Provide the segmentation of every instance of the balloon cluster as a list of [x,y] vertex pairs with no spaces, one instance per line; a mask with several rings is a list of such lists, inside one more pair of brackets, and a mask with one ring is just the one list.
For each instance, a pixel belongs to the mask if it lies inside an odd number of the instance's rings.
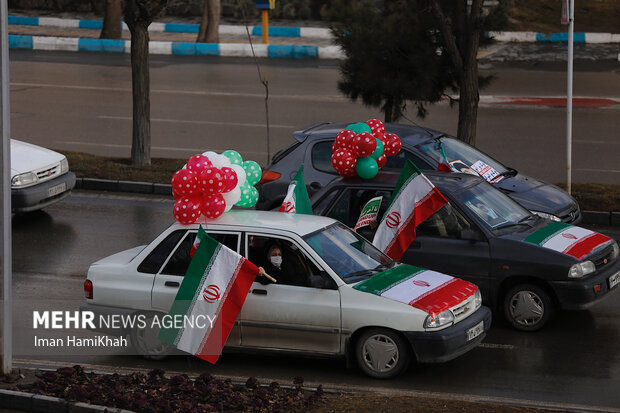
[[233,150],[226,150],[221,155],[211,151],[192,156],[184,167],[175,173],[172,178],[172,186],[173,196],[176,201],[173,210],[173,214],[176,220],[183,224],[190,224],[195,222],[202,214],[209,218],[216,218],[231,209],[233,205],[249,208],[255,205],[258,200],[258,190],[253,186],[258,183],[262,175],[261,167],[254,161],[244,161],[239,153]]
[[397,135],[392,133],[385,133],[385,125],[379,119],[371,119],[364,123],[356,123],[348,126],[338,134],[332,148],[331,164],[342,177],[352,177],[357,174],[364,179],[371,179],[375,177],[380,169],[386,164],[388,156],[395,156],[400,150],[403,144]]

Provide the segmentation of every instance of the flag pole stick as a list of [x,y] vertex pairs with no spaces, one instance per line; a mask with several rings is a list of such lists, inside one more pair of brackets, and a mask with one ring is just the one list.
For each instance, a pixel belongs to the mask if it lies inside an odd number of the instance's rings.
[[277,280],[271,276],[267,274],[263,268],[261,267],[259,267],[259,271],[258,275],[265,277],[274,283],[277,283]]

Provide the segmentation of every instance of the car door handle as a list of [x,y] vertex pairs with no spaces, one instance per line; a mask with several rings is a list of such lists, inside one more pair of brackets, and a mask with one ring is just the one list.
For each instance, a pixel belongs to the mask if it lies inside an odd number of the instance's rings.
[[411,248],[417,249],[421,248],[421,242],[419,241],[413,241],[411,244]]
[[267,295],[267,290],[261,289],[254,289],[250,292],[252,292],[252,294],[263,295]]
[[164,285],[170,287],[178,287],[180,286],[179,282],[171,281],[166,281]]

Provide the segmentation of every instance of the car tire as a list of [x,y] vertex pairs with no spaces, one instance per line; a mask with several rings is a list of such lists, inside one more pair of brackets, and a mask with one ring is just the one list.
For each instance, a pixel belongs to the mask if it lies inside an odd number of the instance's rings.
[[358,365],[365,374],[373,378],[382,379],[389,379],[395,377],[405,371],[409,366],[411,352],[409,344],[401,335],[392,330],[380,328],[373,328],[365,331],[357,338],[355,345],[355,357]]
[[134,348],[141,356],[148,360],[162,360],[166,358],[173,348],[170,344],[165,343],[158,340],[157,336],[159,332],[159,328],[151,328],[152,322],[156,315],[156,314],[151,313],[149,314],[144,314],[145,323],[136,325],[137,326],[130,331],[130,338]]
[[522,331],[537,331],[546,325],[552,318],[554,311],[554,304],[549,294],[542,288],[533,284],[519,284],[510,289],[506,294],[504,298],[504,314],[508,322],[516,329]]

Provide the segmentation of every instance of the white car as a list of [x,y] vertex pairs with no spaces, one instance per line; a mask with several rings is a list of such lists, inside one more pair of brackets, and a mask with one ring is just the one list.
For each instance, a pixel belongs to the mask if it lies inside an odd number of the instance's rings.
[[[91,265],[85,283],[86,303],[81,306],[81,311],[92,311],[97,318],[121,314],[125,317],[144,313],[146,317],[168,313],[190,261],[190,251],[200,223],[213,238],[245,256],[256,265],[268,268],[267,254],[276,244],[282,253],[281,273],[271,275],[278,279],[276,283],[270,283],[259,276],[252,286],[226,344],[226,348],[237,348],[295,352],[347,357],[347,361],[355,361],[367,375],[377,378],[391,378],[405,370],[412,359],[421,362],[445,362],[472,349],[482,341],[491,323],[491,311],[481,304],[480,295],[476,287],[458,297],[442,297],[441,302],[430,302],[442,313],[434,314],[401,302],[353,288],[374,276],[395,269],[402,271],[412,267],[394,262],[361,237],[339,222],[327,217],[248,210],[233,210],[214,220],[202,218],[193,225],[174,224],[149,244],[112,255]],[[171,349],[156,339],[158,331],[150,331],[139,327],[132,329],[96,327],[96,331],[118,336],[130,335],[134,347],[141,354],[155,359],[164,357]],[[422,286],[429,284],[414,277],[407,280]],[[447,280],[465,282],[440,273]],[[443,303],[451,300],[453,304],[447,309]]]
[[68,161],[64,155],[42,147],[17,140],[11,139],[10,143],[11,151],[11,192],[12,212],[27,212],[40,209],[66,198],[75,185],[76,178],[74,173],[69,171]]

